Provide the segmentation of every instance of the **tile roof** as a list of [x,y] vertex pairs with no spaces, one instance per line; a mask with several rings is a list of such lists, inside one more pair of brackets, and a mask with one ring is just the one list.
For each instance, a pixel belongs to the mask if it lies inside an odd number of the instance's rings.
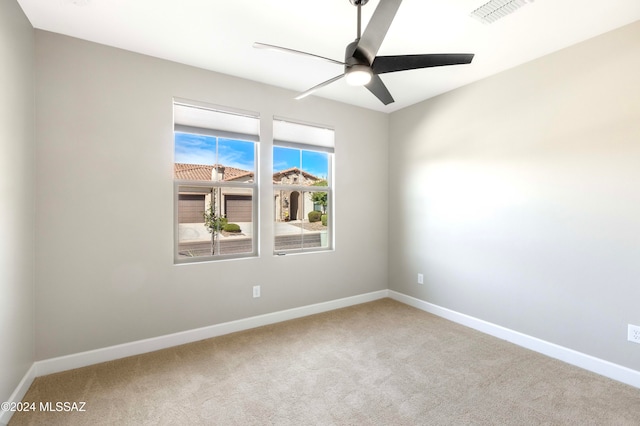
[[200,180],[207,181],[211,180],[213,166],[192,164],[175,163],[174,168],[174,178],[181,180]]
[[[211,181],[212,173],[214,165],[206,165],[179,163],[174,163],[174,179],[180,180]],[[215,167],[224,167],[224,177],[223,181],[231,181],[246,177],[254,177],[254,172],[228,166],[215,165]],[[274,182],[278,182],[285,176],[295,173],[301,173],[307,179],[320,182],[321,178],[301,170],[298,168],[294,167],[273,173],[273,178]]]
[[[175,163],[174,168],[174,178],[180,180],[211,181],[214,165],[185,164],[186,163]],[[254,172],[228,166],[215,165],[217,167],[224,167],[224,181],[231,181],[245,177],[254,177]]]
[[281,177],[294,173],[300,173],[307,179],[317,181],[321,180],[322,179],[318,177],[302,170],[296,167],[291,168],[279,171],[274,173],[273,176],[274,181],[278,181],[279,180],[283,178]]

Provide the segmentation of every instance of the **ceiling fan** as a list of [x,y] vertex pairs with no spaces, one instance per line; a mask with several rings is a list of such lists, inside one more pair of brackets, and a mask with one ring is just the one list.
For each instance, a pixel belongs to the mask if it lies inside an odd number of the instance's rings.
[[351,4],[357,7],[357,38],[346,47],[344,62],[288,48],[256,42],[252,46],[256,48],[269,49],[311,57],[344,66],[344,72],[337,76],[315,86],[308,90],[297,95],[295,99],[301,99],[330,84],[344,77],[349,85],[364,86],[386,106],[395,101],[378,75],[381,74],[423,68],[471,63],[475,54],[430,54],[383,56],[376,56],[380,47],[402,1],[403,0],[381,0],[373,14],[365,31],[361,34],[361,7],[367,4],[369,0],[349,0]]

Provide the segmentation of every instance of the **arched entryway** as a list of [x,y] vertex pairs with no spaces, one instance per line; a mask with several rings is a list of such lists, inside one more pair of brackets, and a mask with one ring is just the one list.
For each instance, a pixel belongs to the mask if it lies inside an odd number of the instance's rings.
[[298,220],[299,218],[299,201],[300,193],[296,191],[292,191],[290,195],[290,209],[289,207],[290,214],[290,220]]

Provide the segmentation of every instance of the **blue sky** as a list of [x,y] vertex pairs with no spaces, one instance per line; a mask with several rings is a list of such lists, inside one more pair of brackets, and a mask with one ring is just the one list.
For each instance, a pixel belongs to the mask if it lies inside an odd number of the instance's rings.
[[[216,155],[216,138],[208,136],[175,132],[175,162],[179,163],[200,164],[220,164],[245,170],[255,170],[255,152],[253,143],[219,138],[217,148],[217,159]],[[274,163],[273,167],[275,172],[293,167],[297,167],[316,176],[324,178],[328,177],[328,154],[320,152],[308,151],[278,147],[274,147],[273,157]]]
[[320,152],[309,151],[286,148],[275,146],[273,154],[273,168],[275,172],[293,167],[299,168],[318,177],[326,178],[328,174],[328,154]]
[[218,164],[234,167],[246,170],[254,170],[255,159],[254,144],[250,142],[237,141],[228,139],[218,138],[217,154],[216,151],[216,138],[208,136],[175,132],[175,162],[179,163],[200,164],[205,164],[209,165]]

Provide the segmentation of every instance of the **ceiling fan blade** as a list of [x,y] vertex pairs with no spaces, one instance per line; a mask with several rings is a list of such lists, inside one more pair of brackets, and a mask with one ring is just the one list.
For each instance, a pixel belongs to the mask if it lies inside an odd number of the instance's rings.
[[253,45],[254,48],[273,50],[288,53],[290,53],[302,56],[309,57],[326,61],[340,65],[345,65],[344,62],[339,61],[321,56],[305,52],[283,47],[262,43],[258,42],[254,42]]
[[297,100],[299,100],[305,97],[310,95],[316,91],[340,79],[344,77],[344,74],[341,74],[337,76],[324,82],[317,85],[311,88],[306,91],[299,94],[294,98]]
[[402,1],[403,0],[380,0],[380,1],[358,43],[357,50],[363,54],[370,64],[372,64]]
[[475,54],[423,54],[421,55],[412,55],[384,56],[376,57],[372,65],[372,69],[374,73],[379,74],[415,69],[463,64],[470,64]]
[[394,102],[394,100],[390,93],[378,75],[374,74],[371,80],[365,87],[372,93],[385,105],[387,105]]

